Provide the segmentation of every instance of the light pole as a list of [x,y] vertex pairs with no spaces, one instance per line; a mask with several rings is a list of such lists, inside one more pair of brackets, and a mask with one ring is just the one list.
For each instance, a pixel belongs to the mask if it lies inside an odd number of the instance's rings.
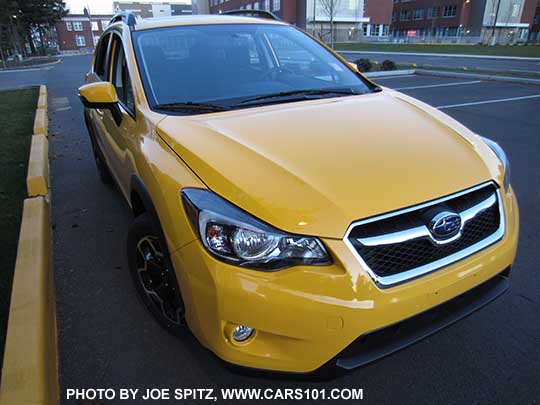
[[501,2],[501,0],[498,0],[495,16],[493,24],[492,33],[491,37],[493,42],[492,45],[495,45],[495,42],[493,41],[495,38],[495,33],[496,25],[499,13]]
[[458,42],[461,42],[462,33],[463,29],[464,22],[465,8],[470,2],[470,0],[465,0],[463,3],[461,11],[460,19],[460,23],[458,29]]
[[316,0],[313,0],[313,18],[312,22],[313,26],[313,36],[315,36],[315,32],[316,26],[315,28],[316,16]]

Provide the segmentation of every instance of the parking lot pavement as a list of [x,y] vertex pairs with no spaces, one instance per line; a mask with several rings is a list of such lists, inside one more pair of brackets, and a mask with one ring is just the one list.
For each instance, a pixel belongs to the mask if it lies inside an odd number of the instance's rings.
[[513,59],[477,58],[444,55],[440,56],[425,54],[415,54],[379,53],[375,52],[361,53],[353,53],[345,51],[339,51],[340,54],[350,61],[365,58],[381,63],[387,59],[391,60],[398,64],[409,65],[416,64],[420,66],[431,67],[442,67],[463,68],[496,71],[530,73],[537,73],[540,69],[540,60]]
[[[512,162],[512,177],[521,207],[521,233],[520,246],[511,289],[500,299],[455,325],[405,350],[328,382],[297,381],[291,375],[272,378],[234,373],[205,349],[188,333],[180,339],[170,336],[157,325],[139,302],[128,274],[124,251],[125,236],[130,220],[129,210],[116,189],[100,184],[96,173],[76,91],[89,64],[89,57],[69,58],[43,75],[48,86],[52,122],[50,126],[53,211],[58,312],[61,389],[91,387],[135,388],[158,387],[227,388],[234,387],[277,388],[363,388],[367,403],[534,403],[540,396],[540,350],[540,302],[538,296],[540,280],[536,257],[540,239],[540,213],[537,205],[540,200],[540,98],[448,108],[446,112],[472,129],[501,143]],[[520,97],[540,94],[540,87],[488,82],[459,84],[470,80],[412,76],[376,80],[382,85],[393,88],[405,88],[403,92],[437,106]],[[0,76],[0,87],[7,85],[5,74]]]

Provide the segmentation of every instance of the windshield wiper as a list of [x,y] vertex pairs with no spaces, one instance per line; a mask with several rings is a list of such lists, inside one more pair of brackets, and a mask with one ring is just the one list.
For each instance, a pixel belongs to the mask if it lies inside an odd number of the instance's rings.
[[269,94],[247,99],[240,102],[240,104],[245,104],[267,99],[288,97],[297,95],[304,96],[313,96],[330,94],[351,95],[357,95],[362,94],[350,89],[309,89],[305,90],[295,90],[276,93]]
[[225,111],[230,110],[230,107],[225,106],[216,104],[209,103],[187,102],[174,102],[176,103],[155,104],[154,109],[177,112],[184,112],[188,113],[195,112],[214,112]]

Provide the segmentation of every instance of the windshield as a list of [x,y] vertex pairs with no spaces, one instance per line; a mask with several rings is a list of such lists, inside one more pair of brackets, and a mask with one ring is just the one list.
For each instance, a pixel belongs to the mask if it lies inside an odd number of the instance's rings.
[[338,97],[347,94],[361,94],[374,91],[364,81],[322,46],[305,34],[290,26],[263,24],[224,24],[216,25],[180,26],[132,32],[138,63],[149,102],[152,107],[189,103],[190,109],[203,103],[229,108],[242,108],[256,104],[286,102],[298,98],[301,92],[305,98]]

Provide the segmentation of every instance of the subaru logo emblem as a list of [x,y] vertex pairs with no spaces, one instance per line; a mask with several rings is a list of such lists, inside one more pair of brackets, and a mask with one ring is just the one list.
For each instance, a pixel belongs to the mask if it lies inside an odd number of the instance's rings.
[[428,226],[429,230],[434,237],[438,239],[448,239],[456,235],[460,232],[462,223],[460,215],[454,212],[447,211],[443,211],[436,214],[430,221]]

